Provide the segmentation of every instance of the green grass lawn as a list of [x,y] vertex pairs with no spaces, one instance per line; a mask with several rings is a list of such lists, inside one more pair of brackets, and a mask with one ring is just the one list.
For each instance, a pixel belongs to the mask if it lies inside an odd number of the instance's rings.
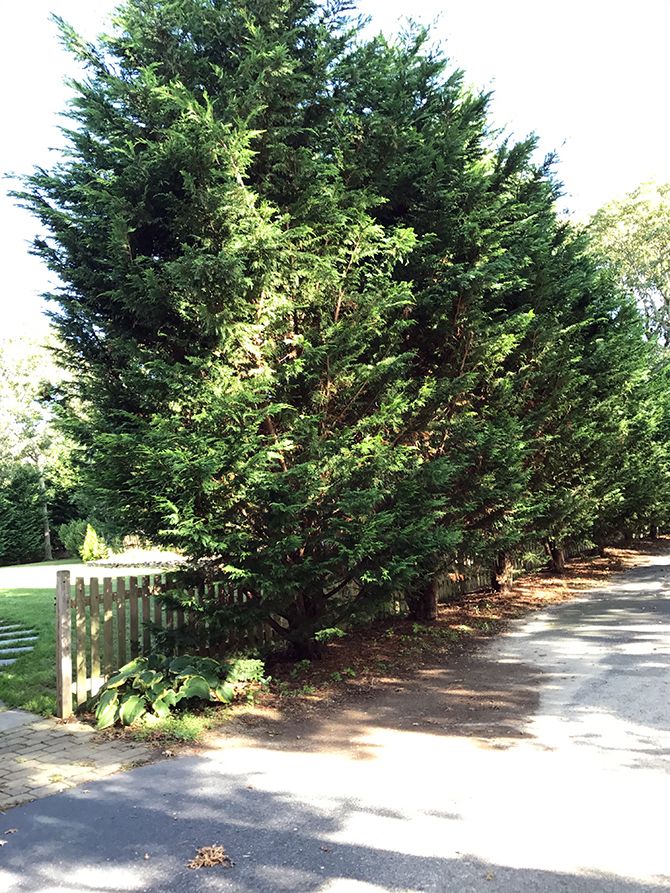
[[55,627],[54,588],[0,588],[0,622],[18,623],[35,630],[39,637],[33,650],[20,656],[14,664],[0,668],[0,699],[7,707],[20,707],[39,714],[52,714],[55,709]]
[[27,629],[34,629],[39,637],[32,651],[21,655],[13,665],[0,667],[0,701],[8,707],[17,707],[48,716],[55,712],[55,597],[56,573],[59,568],[69,568],[73,583],[75,576],[117,576],[113,569],[91,568],[77,562],[66,560],[19,566],[0,567],[0,623],[19,623]]

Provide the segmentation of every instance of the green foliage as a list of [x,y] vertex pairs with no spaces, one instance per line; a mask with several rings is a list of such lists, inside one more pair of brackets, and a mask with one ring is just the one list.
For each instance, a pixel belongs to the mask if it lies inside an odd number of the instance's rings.
[[[34,248],[65,285],[52,299],[65,370],[59,405],[62,428],[76,440],[83,496],[119,529],[198,558],[199,583],[222,584],[200,607],[210,633],[265,622],[287,641],[299,658],[315,658],[327,632],[374,613],[398,591],[426,595],[432,579],[465,554],[487,562],[525,544],[543,542],[557,555],[564,544],[647,521],[660,509],[650,481],[667,479],[666,423],[650,373],[664,364],[650,349],[633,302],[601,269],[583,236],[556,215],[552,159],[536,164],[534,139],[513,143],[491,134],[487,95],[469,92],[423,29],[411,28],[396,43],[366,35],[346,3],[178,0],[125,0],[112,33],[89,46],[61,22],[64,44],[87,69],[87,79],[72,84],[68,156],[58,167],[27,176],[20,198],[49,233]],[[641,407],[654,408],[654,426],[645,429]]]
[[318,643],[326,643],[335,639],[344,637],[346,635],[345,631],[338,627],[332,627],[334,628],[321,629],[316,632],[314,637]]
[[597,259],[615,275],[624,291],[635,297],[643,313],[647,331],[650,336],[658,336],[666,346],[670,343],[670,184],[645,183],[623,198],[609,202],[596,213],[590,222],[589,229]]
[[107,558],[109,554],[109,550],[106,544],[90,523],[87,523],[85,535],[83,543],[80,549],[80,554],[83,561],[92,561]]
[[[27,339],[0,339],[0,464],[13,467],[17,463],[28,466],[36,474],[41,512],[33,535],[40,537],[41,547],[36,559],[52,559],[51,526],[70,519],[76,512],[73,504],[75,483],[70,461],[71,443],[55,428],[52,405],[62,374],[55,365],[51,349],[53,344],[46,346]],[[28,511],[28,517],[32,520],[34,516]]]
[[239,684],[264,681],[264,668],[261,660],[237,660],[221,663],[212,659],[188,655],[172,658],[156,655],[134,659],[109,678],[98,696],[95,711],[97,728],[103,729],[116,724],[131,725],[148,711],[161,720],[167,718],[178,704],[187,700],[200,700],[231,704]]
[[229,661],[225,664],[226,672],[226,680],[231,683],[244,683],[248,682],[257,683],[263,683],[265,679],[265,669],[264,662],[259,659],[237,658]]
[[87,521],[82,519],[75,519],[59,526],[57,530],[59,538],[70,557],[81,557],[82,552],[89,525]]
[[308,672],[312,665],[312,661],[309,659],[303,659],[296,662],[292,668],[289,675],[293,678],[297,678],[297,676],[302,674]]
[[152,714],[144,714],[142,722],[138,724],[133,731],[133,736],[139,740],[151,740],[165,742],[173,741],[180,742],[196,742],[201,738],[204,732],[220,719],[213,709],[208,710],[204,708],[196,712],[186,711],[175,714],[171,714],[161,719]]
[[39,472],[31,465],[17,461],[0,462],[0,565],[35,562],[43,559],[43,532],[41,488]]

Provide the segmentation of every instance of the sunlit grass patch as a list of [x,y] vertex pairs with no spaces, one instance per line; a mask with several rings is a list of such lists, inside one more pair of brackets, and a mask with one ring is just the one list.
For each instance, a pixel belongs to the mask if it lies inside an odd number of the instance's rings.
[[55,622],[54,589],[0,589],[0,623],[19,624],[25,629],[33,629],[38,637],[33,644],[33,650],[20,655],[12,665],[0,667],[0,699],[6,706],[24,709],[38,714],[51,715],[55,710]]

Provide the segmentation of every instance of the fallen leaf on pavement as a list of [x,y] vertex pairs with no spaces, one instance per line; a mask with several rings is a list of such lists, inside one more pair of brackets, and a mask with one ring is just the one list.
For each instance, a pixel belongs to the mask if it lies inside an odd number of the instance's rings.
[[233,863],[222,845],[211,845],[198,849],[194,858],[186,864],[189,869],[198,869],[204,867],[213,867],[219,865],[226,867],[231,867]]

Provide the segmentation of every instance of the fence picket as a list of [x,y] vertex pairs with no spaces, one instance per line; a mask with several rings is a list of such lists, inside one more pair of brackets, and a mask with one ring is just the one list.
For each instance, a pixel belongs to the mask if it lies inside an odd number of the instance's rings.
[[56,642],[57,654],[56,665],[57,687],[57,715],[64,719],[69,717],[72,713],[72,666],[71,643],[71,626],[72,622],[70,571],[57,571],[56,607]]
[[162,591],[162,579],[161,575],[154,575],[153,579],[154,599],[154,624],[159,627],[163,627],[163,605],[159,596]]
[[104,670],[105,676],[111,675],[116,667],[115,667],[113,643],[113,599],[112,578],[106,577],[103,581],[103,617],[104,639]]
[[143,649],[144,653],[149,653],[151,646],[151,636],[149,624],[151,620],[150,610],[151,610],[149,590],[149,577],[144,575],[141,579],[142,605],[142,618],[143,630],[142,634],[143,644]]
[[99,582],[97,578],[91,578],[89,586],[90,596],[90,642],[91,664],[91,695],[95,695],[98,691],[102,683],[101,676],[100,641],[100,613]]
[[129,591],[128,596],[130,624],[130,653],[131,659],[137,657],[139,653],[139,629],[138,606],[138,582],[136,577],[129,577]]
[[118,664],[119,668],[125,665],[127,658],[126,640],[127,636],[126,623],[126,590],[124,578],[117,578],[116,600],[117,606],[117,644]]
[[76,644],[76,702],[78,707],[87,700],[86,645],[86,620],[85,587],[83,578],[77,578],[75,585]]

